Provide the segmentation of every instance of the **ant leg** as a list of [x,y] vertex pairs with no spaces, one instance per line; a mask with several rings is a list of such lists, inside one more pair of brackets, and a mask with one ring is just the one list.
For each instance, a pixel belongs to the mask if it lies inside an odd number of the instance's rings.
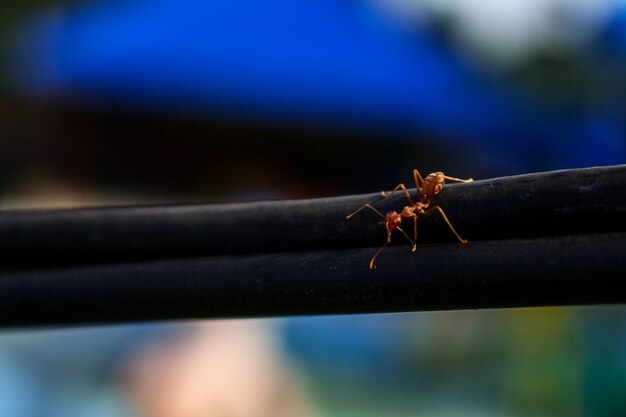
[[417,169],[414,169],[413,173],[416,186],[416,191],[420,202],[425,203],[426,195],[421,192],[420,190],[423,186],[424,181],[422,177]]
[[375,254],[371,259],[370,263],[369,264],[369,269],[374,269],[374,262],[376,258],[380,253],[388,244],[389,242],[387,241]]
[[[370,269],[374,269],[374,263],[375,259],[390,242],[391,240],[391,232],[388,228],[388,235],[386,243],[378,250],[372,258],[369,265]],[[407,234],[404,230],[399,227],[396,229],[399,230],[410,242],[412,246],[412,248],[416,246],[414,242]]]
[[443,178],[449,180],[460,182],[473,182],[473,180],[472,178],[466,179],[462,179],[446,176],[444,174]]
[[460,242],[465,243],[469,242],[465,239],[462,239],[451,224],[444,212],[441,208],[440,206],[434,206],[425,211],[426,216],[427,215],[434,210],[438,210],[444,220]]
[[414,179],[416,184],[416,188],[420,188],[424,182],[423,178],[422,177],[417,169],[414,169],[413,173],[414,175]]
[[385,217],[383,214],[368,203],[366,204],[365,204],[358,209],[352,213],[346,216],[346,219],[349,219],[356,214],[365,208],[368,208],[372,210],[377,213],[380,217],[384,218]]
[[415,243],[408,235],[404,230],[399,227],[397,229],[411,242],[412,252],[416,251],[415,250]]
[[383,198],[387,198],[397,191],[400,187],[403,191],[406,197],[409,201],[411,205],[415,205],[408,191],[403,183],[399,183],[394,189],[387,193],[383,191],[379,192]]
[[417,233],[417,216],[413,216],[414,230],[414,239],[412,248],[412,252],[414,252],[416,251]]
[[374,262],[376,258],[382,251],[390,242],[391,240],[391,231],[387,226],[387,239],[385,243],[374,255],[371,259],[369,265],[369,269],[374,269]]

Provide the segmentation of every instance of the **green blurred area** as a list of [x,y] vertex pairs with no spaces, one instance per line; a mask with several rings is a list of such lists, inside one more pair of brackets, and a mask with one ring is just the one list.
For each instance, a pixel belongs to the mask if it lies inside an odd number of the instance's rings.
[[[551,307],[508,310],[416,313],[397,317],[405,325],[395,353],[404,365],[402,371],[392,367],[374,376],[370,373],[335,367],[308,369],[324,417],[425,416],[535,416],[542,417],[573,416],[620,416],[626,414],[626,399],[623,394],[626,387],[626,307]],[[420,324],[411,332],[411,322]]]

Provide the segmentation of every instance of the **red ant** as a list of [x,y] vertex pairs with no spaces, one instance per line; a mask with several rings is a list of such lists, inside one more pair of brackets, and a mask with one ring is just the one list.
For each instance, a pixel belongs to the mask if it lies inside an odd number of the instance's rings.
[[[376,258],[380,253],[391,241],[391,233],[397,229],[412,243],[412,252],[416,251],[417,231],[417,220],[420,215],[425,216],[436,210],[439,212],[446,223],[461,243],[467,243],[467,239],[462,239],[451,224],[441,207],[437,205],[429,208],[432,197],[440,193],[444,186],[446,179],[461,182],[473,182],[472,178],[465,180],[447,176],[440,172],[430,173],[425,179],[421,177],[420,173],[415,169],[413,172],[419,201],[414,203],[407,189],[403,183],[398,184],[393,190],[388,193],[381,191],[381,195],[385,198],[390,196],[399,189],[402,189],[410,204],[404,207],[400,213],[394,211],[390,211],[384,215],[379,211],[369,204],[365,204],[357,210],[345,218],[349,219],[364,208],[368,208],[372,210],[382,217],[387,231],[387,239],[385,243],[374,255],[369,264],[370,269],[374,269],[374,262]],[[402,222],[402,218],[412,218],[414,223],[414,239],[412,240],[400,226]],[[423,192],[419,193],[421,187]]]

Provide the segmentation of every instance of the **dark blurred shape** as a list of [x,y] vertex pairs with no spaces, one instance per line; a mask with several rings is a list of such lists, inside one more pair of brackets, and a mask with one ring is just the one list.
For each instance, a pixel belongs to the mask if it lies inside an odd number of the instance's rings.
[[424,132],[455,142],[481,147],[489,163],[509,167],[509,173],[521,171],[525,165],[531,170],[621,163],[625,161],[624,130],[611,119],[588,109],[575,111],[541,106],[538,102],[523,100],[503,85],[488,83],[423,29],[405,31],[376,16],[376,11],[363,2],[342,3],[326,0],[288,4],[275,0],[260,4],[250,1],[236,3],[162,0],[156,1],[137,0],[85,5],[35,17],[22,29],[22,56],[18,91],[29,94],[71,97],[134,109],[144,108],[215,115],[231,120],[254,119],[295,125],[305,123],[364,130],[375,129],[399,135]]

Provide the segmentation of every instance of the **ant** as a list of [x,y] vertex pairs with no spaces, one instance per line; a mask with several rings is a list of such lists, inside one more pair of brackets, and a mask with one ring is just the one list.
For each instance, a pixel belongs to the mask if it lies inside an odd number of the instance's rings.
[[[417,234],[417,220],[419,216],[425,216],[434,211],[438,211],[446,223],[461,243],[467,243],[467,239],[462,239],[449,221],[441,207],[437,205],[430,207],[431,199],[442,191],[446,180],[461,182],[473,182],[471,178],[466,180],[447,176],[440,172],[434,172],[423,178],[415,168],[413,172],[419,201],[414,202],[407,189],[403,183],[398,184],[395,188],[388,193],[381,191],[382,198],[387,198],[401,188],[410,204],[404,207],[400,213],[393,211],[388,211],[385,216],[378,210],[369,204],[365,204],[354,212],[345,217],[348,219],[367,207],[377,213],[383,220],[387,233],[387,239],[385,243],[374,255],[369,264],[370,269],[374,269],[374,262],[376,258],[391,241],[391,235],[394,230],[398,230],[412,243],[411,251],[415,252],[416,248]],[[414,239],[411,239],[404,230],[400,228],[402,222],[402,218],[412,218],[414,225]]]

